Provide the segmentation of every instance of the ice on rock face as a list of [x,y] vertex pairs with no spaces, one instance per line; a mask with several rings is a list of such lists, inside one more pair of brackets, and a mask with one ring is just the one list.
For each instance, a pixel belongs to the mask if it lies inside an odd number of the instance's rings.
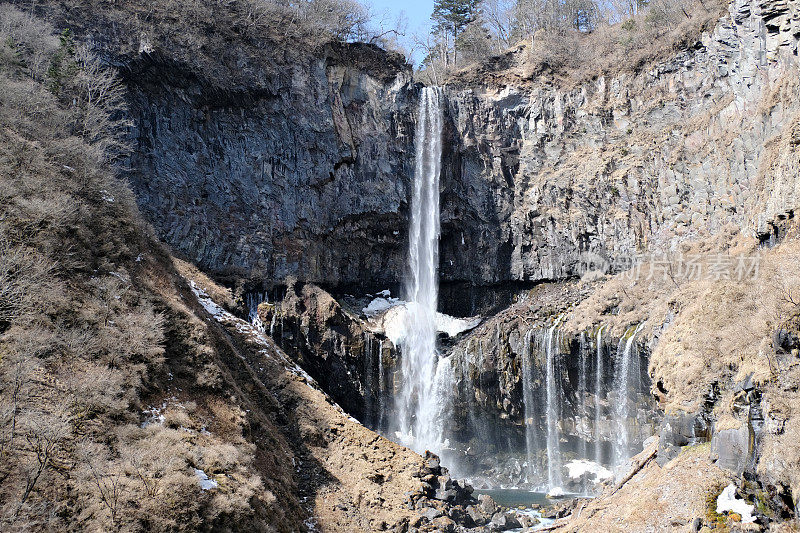
[[[389,305],[384,308],[380,308],[384,303],[375,303],[381,300],[386,303],[386,299],[376,298],[363,310],[369,318],[368,309],[378,309],[372,313],[372,317],[378,317],[378,324],[383,328],[385,336],[396,346],[400,345],[406,336],[409,313],[414,313],[417,305],[413,302],[405,302],[394,299],[389,299]],[[437,312],[435,316],[435,324],[437,332],[444,333],[450,337],[454,337],[466,331],[473,329],[479,325],[481,321],[480,317],[459,318]]]
[[436,319],[437,331],[445,333],[450,337],[454,337],[463,332],[473,329],[479,325],[481,321],[480,317],[459,318],[441,313],[436,313]]
[[398,299],[386,297],[377,297],[370,302],[367,306],[362,309],[362,312],[369,318],[370,318],[401,303]]

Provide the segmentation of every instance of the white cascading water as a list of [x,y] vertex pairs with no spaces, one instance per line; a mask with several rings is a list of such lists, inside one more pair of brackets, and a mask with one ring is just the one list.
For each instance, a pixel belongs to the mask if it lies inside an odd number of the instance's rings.
[[537,436],[537,421],[535,405],[533,378],[533,370],[534,366],[532,358],[531,341],[531,337],[533,330],[529,330],[524,337],[522,351],[522,383],[525,417],[526,467],[526,481],[531,484],[538,476],[536,454],[540,447]]
[[[587,392],[587,384],[586,380],[587,372],[587,352],[586,336],[585,332],[581,332],[579,339],[579,360],[580,372],[578,376],[578,382],[579,422],[576,420],[576,427],[581,435],[586,435],[585,429],[588,424],[588,420],[586,400]],[[581,458],[588,458],[587,451],[587,438],[581,438]]]
[[601,401],[603,382],[603,355],[602,332],[603,326],[600,326],[597,332],[596,347],[596,358],[595,395],[594,399],[595,411],[595,461],[598,465],[602,464],[602,449],[601,422],[602,418]]
[[551,493],[562,487],[560,440],[558,426],[560,417],[559,410],[559,398],[557,397],[555,363],[555,355],[554,336],[560,321],[560,317],[547,332],[546,357],[546,412],[547,434],[548,482],[548,488]]
[[630,450],[628,426],[629,408],[629,387],[632,352],[636,337],[643,324],[639,324],[624,344],[624,350],[620,351],[624,341],[620,340],[617,355],[617,371],[615,377],[615,397],[614,416],[616,421],[617,429],[614,441],[614,466],[618,474],[629,458]]
[[446,388],[436,384],[449,372],[445,369],[438,369],[436,312],[438,295],[438,243],[440,230],[439,211],[439,178],[441,167],[442,131],[441,91],[437,88],[422,88],[415,136],[416,160],[411,212],[409,243],[409,275],[406,286],[407,309],[401,361],[402,380],[398,408],[400,440],[417,452],[431,451],[441,454],[442,442],[442,425],[439,419],[445,411],[447,396]]

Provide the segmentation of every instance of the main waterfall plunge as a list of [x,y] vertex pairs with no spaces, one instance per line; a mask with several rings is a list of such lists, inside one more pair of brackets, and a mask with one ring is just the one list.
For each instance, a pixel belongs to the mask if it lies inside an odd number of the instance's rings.
[[403,442],[420,453],[427,449],[442,454],[442,415],[447,399],[447,392],[437,385],[446,385],[437,373],[449,365],[439,364],[436,342],[437,336],[436,314],[438,299],[438,245],[440,229],[439,216],[439,177],[441,169],[442,143],[442,130],[441,91],[437,88],[422,88],[416,132],[416,158],[409,238],[409,275],[406,288],[405,334],[402,343],[400,398],[397,405],[399,435]]

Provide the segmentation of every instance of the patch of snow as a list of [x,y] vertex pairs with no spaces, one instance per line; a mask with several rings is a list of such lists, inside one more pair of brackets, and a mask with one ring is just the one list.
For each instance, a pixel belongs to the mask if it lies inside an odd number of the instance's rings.
[[[398,301],[398,303],[385,310],[377,320],[387,338],[396,346],[402,344],[407,332],[408,315],[413,309],[414,303]],[[481,323],[481,317],[459,318],[437,312],[436,317],[437,331],[444,333],[450,337],[454,337],[466,331],[473,329]]]
[[[395,298],[391,298],[387,296],[388,297],[378,297],[372,300],[366,307],[362,308],[363,314],[370,318],[397,305],[401,303],[399,299]],[[390,291],[382,291],[388,293]]]
[[150,407],[142,413],[145,417],[143,421],[140,425],[141,428],[146,428],[152,425],[163,426],[165,419],[163,412],[167,406],[166,400],[160,407]]
[[613,472],[607,469],[601,465],[593,461],[585,460],[574,460],[566,464],[569,474],[568,474],[571,479],[577,479],[587,473],[593,474],[595,483],[604,479],[609,479],[613,477]]
[[208,477],[206,473],[202,470],[195,468],[194,472],[198,479],[201,489],[205,491],[214,489],[218,488],[218,482]]
[[115,198],[109,193],[104,189],[100,191],[102,199],[107,202],[109,203],[113,203],[115,202]]
[[742,519],[742,523],[751,523],[755,521],[755,517],[752,514],[755,506],[747,504],[745,500],[736,498],[736,486],[730,483],[717,498],[716,513],[721,514],[724,512],[734,512],[740,515]]
[[446,333],[450,337],[454,337],[463,332],[473,329],[479,325],[481,321],[481,317],[459,318],[441,313],[437,313],[436,318],[436,323],[438,331]]
[[263,348],[260,353],[268,358],[278,357],[283,363],[287,370],[304,379],[310,388],[315,389],[313,378],[298,365],[286,357],[271,344],[264,332],[260,331],[250,323],[237,317],[225,310],[210,298],[207,293],[196,285],[193,281],[189,280],[190,287],[202,306],[217,322],[235,329]]

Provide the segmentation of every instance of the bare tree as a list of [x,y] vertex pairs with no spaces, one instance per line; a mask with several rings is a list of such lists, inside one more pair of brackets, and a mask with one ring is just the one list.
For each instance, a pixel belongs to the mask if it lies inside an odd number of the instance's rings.
[[514,0],[483,0],[481,7],[482,16],[494,39],[496,52],[499,52],[511,45],[511,37],[513,26],[513,17],[515,2]]
[[22,449],[22,454],[28,457],[23,493],[14,514],[15,516],[19,514],[43,473],[50,467],[64,440],[70,433],[70,428],[67,420],[66,411],[63,407],[56,410],[55,413],[35,412],[26,413],[23,424],[26,444]]
[[103,447],[95,443],[85,442],[79,450],[79,459],[83,465],[82,475],[94,489],[94,493],[99,499],[101,504],[108,511],[113,529],[118,529],[120,525],[120,508],[122,504],[122,499],[127,490],[123,468],[119,461],[110,460],[107,453]]
[[77,122],[77,130],[90,144],[96,146],[106,159],[114,160],[127,154],[129,148],[126,138],[128,128],[133,124],[127,117],[127,104],[125,98],[126,89],[113,69],[104,67],[86,44],[77,48],[75,59],[79,69],[74,82],[77,89],[79,110]]

